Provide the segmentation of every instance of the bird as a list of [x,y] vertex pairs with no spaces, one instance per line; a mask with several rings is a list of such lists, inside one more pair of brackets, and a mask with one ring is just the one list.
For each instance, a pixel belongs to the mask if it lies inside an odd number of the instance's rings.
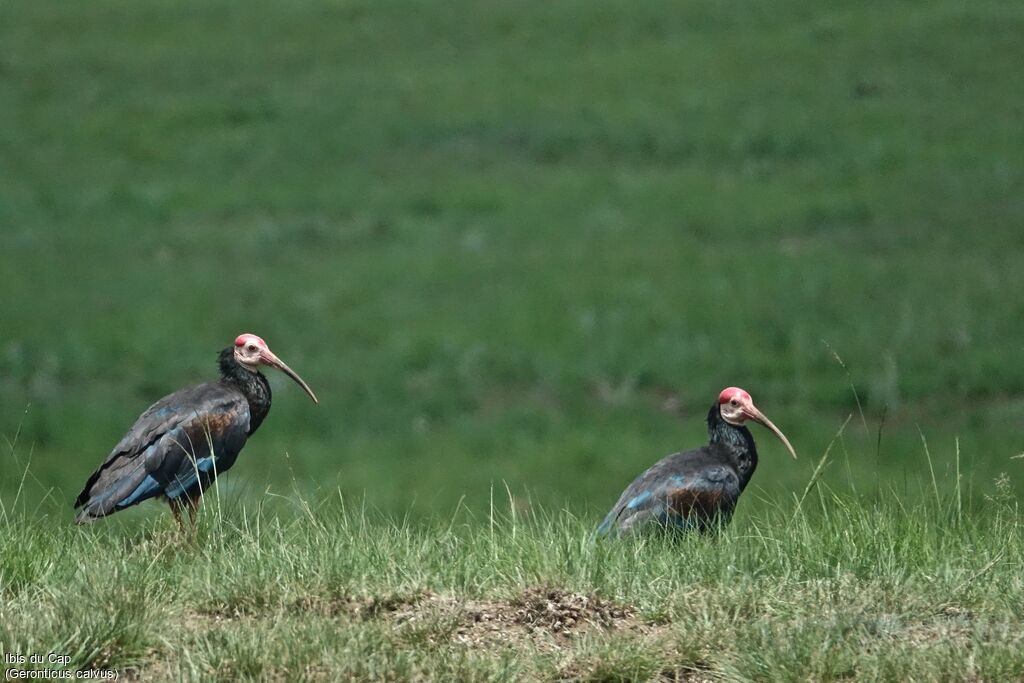
[[248,439],[264,421],[271,407],[271,388],[266,378],[259,370],[260,366],[276,367],[294,380],[317,405],[319,400],[305,381],[270,350],[265,341],[255,334],[243,333],[219,353],[220,380],[183,388],[157,401],[142,414],[96,470],[91,474],[74,503],[76,524],[89,523],[152,498],[161,498],[167,501],[179,526],[184,529],[180,511],[187,507],[193,528],[203,492],[219,474],[231,468]]
[[728,387],[721,391],[717,401],[712,405],[707,418],[709,441],[707,446],[667,456],[639,475],[625,490],[594,533],[598,536],[625,536],[644,529],[658,528],[673,532],[708,532],[716,530],[729,522],[740,495],[751,479],[758,462],[758,455],[752,435],[745,425],[748,420],[762,424],[777,436],[795,459],[797,455],[786,436],[755,406],[749,392],[737,387]]

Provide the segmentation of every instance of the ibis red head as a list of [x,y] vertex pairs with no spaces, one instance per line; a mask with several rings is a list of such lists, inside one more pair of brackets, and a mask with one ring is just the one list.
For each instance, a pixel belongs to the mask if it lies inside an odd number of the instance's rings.
[[730,424],[742,427],[746,420],[752,420],[764,426],[774,433],[790,452],[795,460],[797,457],[795,451],[786,436],[755,406],[749,393],[739,387],[728,387],[721,392],[719,398],[719,409],[723,420]]
[[234,343],[234,356],[237,362],[243,366],[253,371],[257,370],[259,365],[266,365],[279,369],[290,377],[307,393],[314,403],[319,403],[314,393],[304,380],[283,361],[274,354],[262,338],[254,334],[245,333],[238,336]]

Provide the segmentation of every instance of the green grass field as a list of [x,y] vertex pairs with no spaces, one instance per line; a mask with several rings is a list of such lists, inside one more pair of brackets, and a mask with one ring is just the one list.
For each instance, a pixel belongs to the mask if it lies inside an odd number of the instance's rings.
[[[809,2],[486,3],[402,1],[205,2],[43,1],[0,5],[0,436],[3,555],[0,561],[1,648],[76,649],[76,665],[103,663],[160,677],[277,677],[306,660],[310,677],[401,678],[784,679],[1001,680],[1024,677],[1019,647],[1022,542],[1015,502],[1023,493],[1024,349],[1024,90],[1016,86],[1024,56],[1024,8],[1005,1],[866,2],[840,8]],[[178,386],[215,377],[215,353],[242,331],[257,332],[318,391],[319,407],[276,375],[273,412],[218,488],[226,529],[207,515],[199,544],[182,546],[160,505],[143,505],[93,529],[70,528],[70,505],[84,480],[144,408]],[[723,540],[592,549],[583,539],[631,478],[666,453],[704,443],[704,415],[720,388],[744,386],[802,454],[795,463],[761,430],[761,464]],[[451,604],[516,609],[546,589],[616,607],[626,625],[557,639],[556,647],[511,636],[514,654],[445,636]],[[393,601],[396,613],[437,620],[353,619],[365,600]],[[509,519],[491,528],[491,500],[511,498],[523,525],[513,539]],[[808,495],[815,514],[795,508],[830,443],[834,444]]]
[[296,498],[287,515],[213,507],[194,542],[154,522],[129,533],[112,524],[84,533],[70,526],[20,519],[0,519],[4,580],[0,616],[0,640],[8,652],[57,652],[66,658],[63,669],[116,670],[132,680],[350,680],[825,681],[829,680],[1006,681],[1024,678],[1024,612],[1022,606],[1024,547],[1020,509],[1005,490],[984,518],[956,513],[955,496],[934,504],[866,506],[844,497],[810,496],[799,511],[774,507],[749,524],[735,525],[718,538],[644,539],[637,542],[589,542],[590,523],[564,514],[519,516],[508,509],[480,517],[465,513],[423,524],[389,523],[334,500],[312,508]]

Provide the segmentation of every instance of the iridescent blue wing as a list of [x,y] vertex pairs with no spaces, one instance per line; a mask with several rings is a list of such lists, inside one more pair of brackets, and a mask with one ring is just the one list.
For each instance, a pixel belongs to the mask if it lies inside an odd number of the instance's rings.
[[247,401],[239,391],[223,384],[210,383],[184,389],[160,400],[144,412],[99,468],[92,474],[75,502],[75,508],[81,508],[75,520],[81,524],[154,497],[178,498],[196,487],[204,488],[219,471],[225,471],[233,464],[248,435],[249,413]]
[[630,484],[597,529],[599,535],[613,533],[620,534],[651,526],[683,530],[707,530],[720,521],[728,521],[741,490],[738,474],[733,468],[716,457],[714,452],[707,447],[688,452],[673,454],[655,464]]

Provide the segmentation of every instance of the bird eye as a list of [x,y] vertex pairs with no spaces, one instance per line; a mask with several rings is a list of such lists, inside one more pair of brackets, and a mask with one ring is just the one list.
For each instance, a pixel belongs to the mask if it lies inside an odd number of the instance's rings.
[[255,352],[256,350],[256,346],[254,345],[249,345],[248,350],[251,352]]
[[735,398],[734,398],[730,400],[731,405],[736,406],[738,405],[738,400]]

